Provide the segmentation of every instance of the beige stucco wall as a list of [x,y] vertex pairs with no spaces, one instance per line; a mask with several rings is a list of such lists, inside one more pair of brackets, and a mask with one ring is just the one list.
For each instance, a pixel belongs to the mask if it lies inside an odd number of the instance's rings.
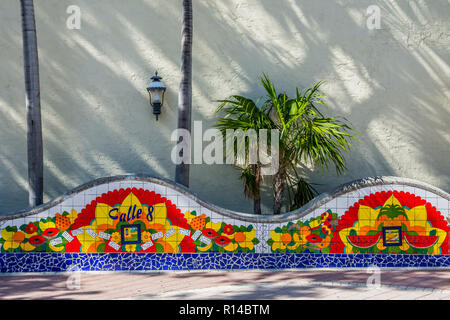
[[[331,114],[345,116],[360,135],[347,159],[349,171],[339,178],[332,171],[323,173],[319,170],[307,174],[311,180],[321,184],[319,191],[330,191],[339,184],[358,178],[375,175],[393,175],[418,179],[450,192],[450,56],[450,3],[446,0],[421,1],[345,0],[296,1],[290,0],[194,0],[193,120],[202,120],[204,129],[211,127],[215,119],[216,100],[237,93],[257,98],[263,93],[256,78],[266,71],[277,86],[293,93],[296,85],[309,86],[319,80],[325,80]],[[49,200],[93,178],[136,172],[172,179],[175,171],[169,155],[174,144],[169,136],[176,125],[177,91],[179,87],[181,0],[36,0],[35,4],[39,48],[45,167],[45,201]],[[26,130],[20,13],[18,1],[1,0],[0,7],[0,210],[3,214],[27,207]],[[238,174],[230,165],[193,165],[191,171],[191,189],[203,199],[224,207],[241,211],[251,211],[251,202],[244,197]],[[146,87],[156,68],[168,87],[166,102],[160,120],[156,122],[149,108]],[[381,30],[369,30],[366,25],[366,8],[377,4],[381,9]],[[68,5],[78,5],[81,10],[81,30],[71,30],[66,27]],[[267,211],[271,200],[268,194],[265,201]]]

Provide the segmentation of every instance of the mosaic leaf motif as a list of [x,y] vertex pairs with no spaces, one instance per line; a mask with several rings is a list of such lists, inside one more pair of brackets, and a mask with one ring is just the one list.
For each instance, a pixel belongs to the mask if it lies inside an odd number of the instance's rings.
[[271,248],[272,252],[293,253],[309,252],[316,253],[329,253],[334,229],[334,225],[333,221],[337,221],[338,215],[330,210],[328,210],[319,217],[310,219],[306,222],[298,221],[296,223],[290,222],[286,225],[270,231],[270,237],[267,241],[267,243]]
[[[201,235],[194,241],[197,251],[204,252],[208,251],[225,252],[255,252],[255,246],[260,242],[256,237],[256,231],[252,225],[246,226],[242,225],[240,226],[228,224],[224,222],[219,222],[213,223],[210,218],[203,214],[198,217],[195,211],[190,212],[186,211],[185,217],[190,225],[192,234],[197,233]],[[205,238],[210,240],[205,242]]]

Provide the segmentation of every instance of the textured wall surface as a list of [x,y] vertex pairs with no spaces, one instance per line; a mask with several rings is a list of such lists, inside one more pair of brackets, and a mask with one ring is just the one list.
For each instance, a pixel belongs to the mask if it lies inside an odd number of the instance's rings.
[[[450,267],[450,195],[441,190],[416,181],[389,177],[357,182],[338,189],[327,197],[322,196],[309,206],[283,215],[258,216],[226,210],[198,199],[186,190],[168,182],[149,177],[122,176],[96,181],[42,208],[0,221],[0,272],[66,271],[70,266],[87,270],[242,269],[262,268],[267,269],[310,267],[364,267],[373,264],[382,267]],[[136,259],[129,253],[136,253]]]
[[[325,80],[330,113],[347,118],[360,135],[347,159],[349,171],[341,177],[312,168],[305,169],[312,182],[320,183],[319,191],[325,192],[344,182],[372,175],[391,175],[415,178],[450,191],[450,135],[449,64],[450,6],[447,0],[420,1],[384,0],[339,0],[304,1],[242,0],[216,1],[194,0],[193,93],[193,120],[202,120],[204,129],[211,127],[215,118],[216,100],[237,93],[257,98],[263,93],[257,79],[265,71],[279,88],[293,94],[296,86],[309,87],[316,81]],[[180,79],[180,38],[181,8],[179,0],[40,0],[35,2],[41,77],[41,89],[45,167],[45,202],[73,188],[95,178],[134,172],[145,173],[171,179],[174,175],[174,167],[169,158],[173,145],[169,135],[176,126],[177,93]],[[27,206],[26,131],[20,14],[18,1],[6,0],[0,2],[0,212],[5,214]],[[251,211],[251,202],[244,198],[238,174],[230,165],[193,165],[191,171],[191,190],[212,203],[239,211]],[[168,87],[166,103],[157,123],[149,108],[146,87],[156,68]],[[78,5],[81,10],[81,30],[71,30],[66,27],[68,5]],[[381,10],[381,29],[368,30],[366,8],[377,4]],[[264,210],[271,210],[271,196],[266,192]]]

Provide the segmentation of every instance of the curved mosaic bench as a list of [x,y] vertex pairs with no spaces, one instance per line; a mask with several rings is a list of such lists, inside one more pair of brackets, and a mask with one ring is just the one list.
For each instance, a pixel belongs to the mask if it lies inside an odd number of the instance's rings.
[[322,194],[300,209],[281,215],[254,215],[227,210],[200,200],[187,189],[170,181],[142,175],[130,175],[99,179],[84,185],[53,201],[32,210],[19,212],[11,216],[0,218],[1,239],[0,272],[57,272],[75,270],[98,271],[185,270],[200,269],[265,269],[343,267],[434,267],[445,268],[450,266],[449,244],[450,195],[439,189],[415,180],[392,177],[367,178],[340,187],[332,194]]

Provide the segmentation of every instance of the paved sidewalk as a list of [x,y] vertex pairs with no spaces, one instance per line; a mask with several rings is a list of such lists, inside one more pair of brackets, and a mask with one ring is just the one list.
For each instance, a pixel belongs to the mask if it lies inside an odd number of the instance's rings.
[[[146,273],[92,273],[45,275],[0,275],[0,299],[169,299],[304,299],[422,299],[450,299],[450,270],[381,270],[379,276],[381,287],[367,286],[367,280],[376,276],[366,270],[325,270],[259,271],[205,271]],[[80,287],[76,288],[76,281],[79,280]]]

